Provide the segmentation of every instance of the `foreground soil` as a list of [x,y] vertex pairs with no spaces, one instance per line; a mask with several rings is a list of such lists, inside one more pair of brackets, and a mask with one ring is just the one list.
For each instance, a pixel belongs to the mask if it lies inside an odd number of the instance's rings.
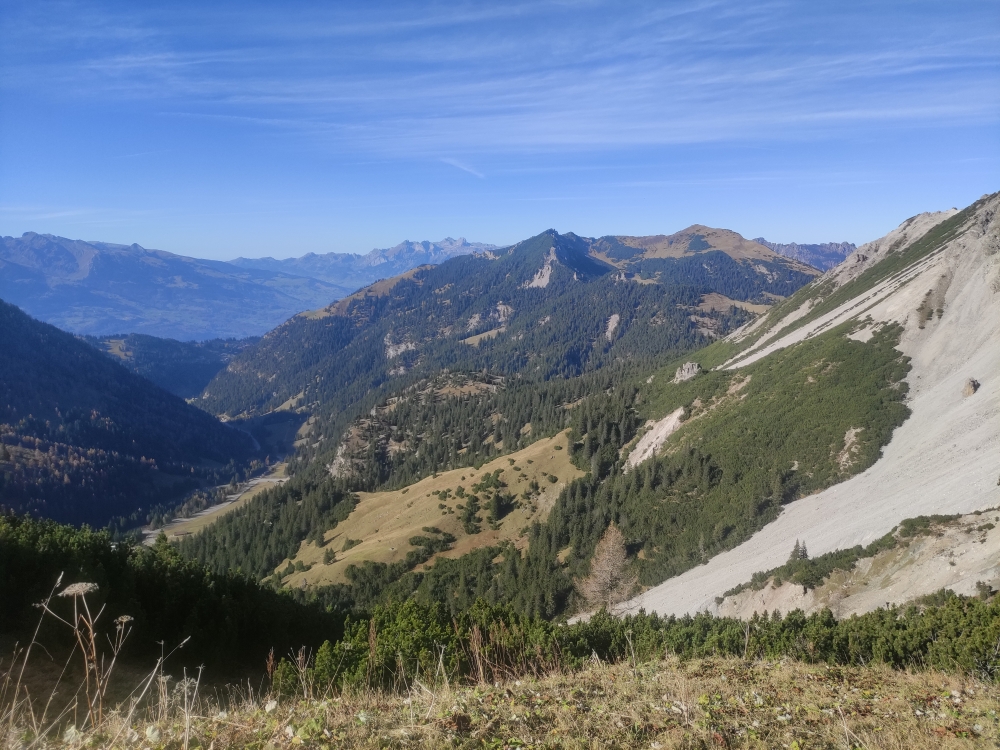
[[[998,685],[973,678],[933,672],[906,673],[882,668],[842,668],[787,662],[746,662],[734,659],[678,660],[671,658],[657,663],[605,665],[599,662],[580,672],[492,685],[450,687],[413,680],[396,694],[343,695],[324,698],[252,699],[234,694],[235,702],[221,707],[216,698],[199,700],[190,716],[188,747],[277,749],[298,746],[322,748],[522,748],[710,748],[916,748],[997,747],[1000,736]],[[110,716],[99,733],[69,730],[47,747],[184,748],[185,716],[179,704],[158,720],[126,723],[121,716]],[[31,743],[24,734],[12,744]]]

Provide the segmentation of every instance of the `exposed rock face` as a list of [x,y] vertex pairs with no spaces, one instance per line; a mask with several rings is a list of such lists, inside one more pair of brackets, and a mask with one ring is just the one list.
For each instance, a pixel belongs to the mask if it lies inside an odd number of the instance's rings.
[[885,601],[904,602],[945,589],[967,596],[973,596],[982,591],[984,586],[995,590],[1000,582],[1000,529],[996,525],[1000,520],[996,513],[980,512],[933,525],[933,533],[915,535],[891,549],[884,550],[869,558],[862,558],[852,570],[836,572],[817,587],[804,591],[802,586],[788,581],[776,587],[773,579],[760,590],[749,589],[724,599],[718,606],[718,614],[722,616],[749,618],[756,612],[784,612],[801,609],[808,615],[829,607],[837,619],[868,612],[884,605]]
[[692,379],[702,371],[700,364],[693,362],[687,362],[677,369],[673,381],[674,383],[678,383]]
[[963,397],[968,397],[975,394],[979,388],[980,384],[977,380],[970,378],[966,382],[963,388],[962,393]]
[[656,423],[647,423],[648,430],[638,442],[627,458],[626,463],[627,468],[635,467],[650,457],[655,456],[659,449],[665,442],[682,424],[684,412],[684,408],[679,408]]
[[532,279],[524,284],[524,288],[547,288],[551,276],[553,264],[558,262],[556,254],[556,248],[553,246],[546,257],[543,266],[535,275]]
[[612,341],[614,333],[620,321],[620,315],[617,313],[613,313],[609,318],[607,322],[605,334],[607,341]]
[[874,265],[884,260],[891,255],[906,248],[935,226],[958,213],[957,208],[944,211],[923,213],[910,218],[884,237],[864,244],[858,248],[840,264],[826,273],[823,278],[832,281],[839,287],[858,277]]

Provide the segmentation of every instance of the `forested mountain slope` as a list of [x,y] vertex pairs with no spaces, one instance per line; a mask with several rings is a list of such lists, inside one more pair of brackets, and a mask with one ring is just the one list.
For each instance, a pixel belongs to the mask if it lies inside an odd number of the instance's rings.
[[128,515],[143,506],[170,501],[206,482],[229,481],[236,462],[244,463],[256,455],[253,439],[131,372],[76,337],[27,316],[15,306],[0,302],[0,449],[0,503],[5,509],[36,514],[64,521],[104,524],[113,516]]
[[210,411],[233,415],[266,412],[290,401],[323,411],[352,402],[372,388],[413,373],[430,374],[441,369],[486,370],[500,374],[522,373],[534,379],[573,376],[607,362],[683,351],[712,338],[746,316],[728,303],[704,304],[703,296],[713,292],[735,300],[764,302],[792,293],[816,273],[751,242],[752,254],[715,248],[694,232],[666,258],[652,250],[616,244],[609,255],[610,239],[591,240],[551,230],[507,249],[497,257],[465,256],[378,283],[324,309],[299,316],[265,336],[258,345],[237,358],[208,387],[200,403]]
[[[726,371],[738,376],[805,348],[838,330],[848,331],[851,340],[866,344],[892,330],[899,331],[898,347],[909,363],[907,407],[912,415],[896,430],[877,461],[857,476],[787,506],[776,520],[744,544],[643,594],[634,604],[668,614],[715,608],[715,597],[748,580],[753,572],[771,570],[785,562],[796,539],[807,543],[810,554],[819,555],[874,542],[906,518],[971,512],[1000,506],[996,456],[1000,454],[1000,274],[1000,194],[985,196],[967,209],[914,216],[884,238],[861,246],[848,260],[722,344],[717,359],[728,359]],[[854,424],[837,449],[845,462],[855,461],[854,447],[866,435]],[[972,577],[960,588],[964,594],[975,590]],[[962,562],[944,555],[941,564],[962,566]],[[1000,582],[986,579],[982,584],[996,588]]]
[[[798,536],[814,554],[884,532],[919,509],[947,508],[955,494],[976,505],[998,501],[985,456],[996,442],[996,401],[987,379],[1000,350],[992,324],[965,331],[973,320],[996,320],[996,196],[959,213],[916,217],[883,240],[859,248],[857,255],[731,336],[663,365],[665,349],[645,359],[637,353],[567,379],[466,379],[450,384],[426,377],[411,392],[402,386],[367,405],[348,431],[316,432],[313,467],[258,502],[263,519],[295,511],[280,547],[244,558],[262,576],[286,559],[310,565],[336,560],[341,546],[322,552],[356,508],[351,490],[389,488],[383,513],[397,515],[413,504],[404,491],[432,471],[471,467],[569,427],[571,461],[587,474],[568,483],[548,509],[517,537],[455,556],[488,520],[491,503],[532,503],[507,490],[527,471],[512,464],[494,484],[484,485],[445,488],[438,512],[469,514],[470,531],[415,535],[398,562],[346,566],[344,582],[313,591],[326,602],[358,606],[411,595],[461,611],[478,597],[510,602],[523,611],[552,616],[588,607],[577,586],[590,571],[595,545],[612,522],[625,534],[630,568],[650,591],[639,603],[668,612],[698,609],[751,575],[784,562]],[[601,285],[609,301],[614,290],[656,288],[622,268],[605,272],[599,264],[673,251],[662,239],[626,259],[592,249],[599,241],[545,234],[526,249],[535,254],[519,266],[515,247],[501,280],[527,293],[536,279],[569,289]],[[234,515],[224,544],[209,533],[187,552],[220,567],[239,563],[242,534],[260,525],[247,510],[246,523]],[[346,317],[394,293],[388,285],[316,315],[314,322]],[[924,477],[921,489],[902,482],[891,458],[904,434],[925,435],[906,450],[909,474]],[[519,323],[512,315],[483,325],[496,334],[473,350],[482,357]],[[598,338],[610,310],[587,298],[597,308],[589,338]],[[413,342],[417,369],[433,335],[390,341]],[[638,442],[659,435],[643,458],[631,459]],[[847,503],[839,514],[818,500],[840,497]],[[762,252],[752,246],[731,245],[730,252]],[[587,307],[581,306],[574,322],[586,321]],[[644,324],[622,315],[627,329]],[[692,251],[683,246],[677,259],[683,263]],[[419,271],[407,283],[421,290]],[[910,418],[918,408],[933,420]],[[958,438],[958,425],[976,425]],[[914,362],[928,374],[913,377]],[[925,389],[944,389],[928,400]]]
[[[440,470],[479,465],[567,428],[573,428],[572,460],[591,475],[548,504],[559,526],[548,543],[531,541],[531,549],[548,569],[575,533],[567,525],[580,492],[595,493],[609,474],[621,473],[620,453],[639,423],[635,405],[636,389],[662,361],[681,357],[750,317],[736,303],[781,299],[815,276],[816,271],[729,232],[696,226],[670,237],[588,239],[549,231],[493,256],[462,257],[377,284],[321,310],[296,317],[236,358],[208,387],[199,403],[209,410],[247,416],[281,408],[309,411],[311,420],[293,467],[297,477],[253,502],[258,508],[238,512],[220,528],[184,545],[186,550],[221,569],[234,564],[263,577],[307,537],[316,540],[352,512],[349,491],[400,488]],[[558,572],[558,580],[535,580],[525,589],[526,601],[545,600],[535,611],[553,612],[566,608],[571,574]],[[278,545],[240,536],[260,526],[250,518],[283,518],[293,499],[299,516],[280,525],[290,531]],[[584,563],[607,523],[603,509],[578,539],[564,565],[574,570]],[[700,544],[704,555],[756,529],[768,505],[742,525]],[[692,542],[684,541],[669,565],[681,570],[700,545],[697,531]],[[362,587],[380,590],[413,567],[412,562],[400,569],[369,571],[383,582]],[[494,487],[477,501],[484,514],[470,528],[485,522],[487,503],[508,491]],[[872,384],[862,378],[857,387],[859,405]],[[673,535],[675,528],[657,527],[657,534]],[[437,554],[418,552],[414,560]]]
[[0,297],[24,309],[31,315],[73,333],[99,335],[122,332],[139,333],[184,340],[260,335],[303,309],[310,309],[351,292],[355,289],[283,272],[242,268],[223,262],[197,259],[157,250],[100,242],[88,242],[29,232],[20,237],[0,237]]
[[[81,241],[30,232],[20,237],[0,237],[0,296],[38,318],[74,333],[103,336],[125,331],[181,340],[258,336],[301,311],[325,305],[375,281],[396,276],[421,265],[438,264],[463,255],[478,254],[490,257],[502,252],[497,246],[447,238],[439,242],[407,242],[363,255],[331,253],[278,260],[271,258],[238,258],[229,262],[203,260],[133,245]],[[586,241],[591,253],[631,275],[653,280],[669,266],[670,283],[685,280],[747,302],[747,290],[755,290],[754,302],[771,302],[744,276],[772,272],[774,265],[809,275],[814,271],[733,233],[697,225],[674,235],[647,237],[608,237]],[[802,282],[794,274],[768,292],[784,296]],[[715,251],[727,253],[728,261],[758,261],[742,270],[732,262],[705,256]]]
[[130,370],[150,380],[160,387],[185,399],[198,396],[215,375],[236,355],[255,342],[255,338],[237,339],[214,339],[198,342],[184,342],[171,339],[132,333],[98,337],[86,336],[85,340]]

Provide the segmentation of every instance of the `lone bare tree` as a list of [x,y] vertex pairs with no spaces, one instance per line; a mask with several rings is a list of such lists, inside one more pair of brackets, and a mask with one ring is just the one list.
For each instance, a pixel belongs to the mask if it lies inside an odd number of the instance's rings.
[[591,574],[578,585],[579,590],[592,608],[597,609],[603,606],[611,612],[629,596],[637,582],[636,576],[629,571],[624,535],[613,521],[597,544],[591,563]]

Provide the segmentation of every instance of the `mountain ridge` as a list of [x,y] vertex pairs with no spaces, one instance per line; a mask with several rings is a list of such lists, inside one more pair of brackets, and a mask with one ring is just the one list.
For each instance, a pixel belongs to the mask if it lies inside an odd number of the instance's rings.
[[202,260],[140,246],[75,240],[27,232],[19,238],[0,237],[0,296],[40,319],[76,334],[103,335],[124,331],[180,339],[241,337],[265,332],[297,312],[341,294],[345,291],[326,282],[286,274],[239,268],[220,261]]
[[464,238],[455,239],[447,237],[438,242],[406,240],[390,248],[376,248],[365,254],[343,253],[308,253],[302,256],[278,260],[271,257],[255,258],[239,257],[227,262],[240,267],[282,271],[327,281],[347,287],[361,288],[387,276],[394,276],[421,265],[436,264],[460,255],[496,251],[498,246],[485,243],[469,242]]
[[[437,242],[408,240],[390,248],[374,249],[367,254],[309,253],[297,258],[237,258],[231,261],[204,260],[141,246],[71,239],[28,231],[20,237],[0,237],[0,296],[39,318],[76,334],[100,336],[135,333],[185,341],[259,336],[302,311],[317,309],[382,279],[391,278],[420,266],[435,265],[467,254],[494,257],[511,249],[449,236]],[[694,225],[673,235],[582,238],[594,259],[627,271],[645,261],[690,257],[705,249],[721,250],[737,261],[755,258],[775,262],[777,255],[731,231]],[[810,273],[804,265],[796,270]]]
[[[710,227],[700,224],[695,224],[669,235],[633,236],[618,235],[599,238],[596,243],[604,241],[610,245],[613,240],[626,247],[640,250],[643,258],[671,258],[686,257],[709,250],[721,250],[735,260],[755,259],[773,261],[776,256],[788,258],[786,254],[777,252],[772,248],[755,240],[748,240],[733,230]],[[622,248],[615,248],[618,255],[623,258],[635,258]],[[795,263],[801,259],[792,258]],[[811,271],[812,266],[805,264]]]
[[[993,499],[984,453],[994,439],[984,427],[994,404],[989,362],[969,373],[943,372],[962,359],[912,347],[930,334],[941,348],[983,347],[993,328],[962,334],[1000,289],[992,273],[1000,247],[993,214],[998,197],[957,212],[916,216],[819,278],[760,244],[695,225],[669,238],[585,238],[549,230],[488,257],[464,257],[379,284],[327,314],[290,321],[210,384],[215,412],[227,398],[239,409],[297,409],[307,418],[290,481],[248,512],[181,544],[183,551],[219,569],[236,564],[283,587],[306,584],[321,601],[364,608],[392,598],[441,603],[455,614],[481,597],[545,617],[587,610],[576,583],[590,575],[599,540],[613,523],[624,537],[629,569],[649,591],[632,605],[674,614],[699,611],[756,571],[783,563],[796,536],[818,555],[913,516],[913,510],[954,512],[950,497]],[[361,510],[373,519],[391,513],[413,537],[389,546],[345,505],[267,547],[255,541],[255,521],[342,484],[366,491]],[[769,299],[771,308],[722,340],[651,338],[658,331],[701,332],[698,313],[710,295],[742,300]],[[923,477],[921,485],[893,495],[883,483],[897,476],[898,448],[916,432],[925,435],[903,473]],[[955,415],[925,408],[925,388],[951,388],[939,405]],[[542,443],[569,427],[563,453]],[[635,447],[651,435],[655,444],[632,461]],[[892,312],[875,326],[865,322],[875,309]],[[540,491],[548,482],[563,488],[554,499]],[[986,437],[963,454],[952,446]],[[960,422],[976,425],[970,435],[959,437]],[[577,264],[594,259],[590,280]],[[338,568],[338,553],[357,548]],[[988,411],[969,422],[980,402]],[[974,494],[964,477],[983,485]],[[675,423],[661,431],[664,414]]]
[[[791,293],[818,272],[757,245],[759,257],[737,259],[711,245],[705,251],[668,258],[649,257],[634,249],[613,264],[601,258],[594,248],[599,241],[549,230],[490,255],[463,255],[436,266],[423,267],[377,283],[326,307],[300,314],[265,335],[259,344],[234,359],[206,389],[200,402],[205,409],[233,415],[276,406],[301,392],[313,391],[326,345],[353,349],[355,339],[366,341],[365,368],[381,371],[379,383],[405,373],[421,362],[422,355],[434,349],[452,363],[472,357],[486,364],[490,353],[509,348],[514,363],[535,357],[527,341],[536,340],[541,351],[557,348],[558,330],[546,331],[537,321],[560,316],[558,298],[566,304],[594,284],[602,285],[604,297],[622,297],[628,306],[647,304],[667,321],[677,317],[710,338],[715,311],[701,310],[699,323],[685,308],[696,308],[703,293],[720,292],[734,299],[768,302]],[[611,309],[606,301],[595,300],[576,312],[594,328],[593,341],[573,343],[574,354],[566,366],[576,372],[605,333],[611,315],[620,315],[609,345],[625,337],[631,347],[643,348],[643,335],[655,342],[662,334],[653,312],[636,317],[636,309]],[[298,360],[303,364],[299,386],[280,385],[288,378],[269,371]],[[260,393],[255,402],[238,405],[220,394],[236,387],[237,380],[244,383],[237,388]],[[684,289],[685,302],[653,299],[664,284],[671,289]],[[487,332],[493,338],[489,345],[470,350],[462,341]],[[259,359],[263,370],[244,370],[255,355],[276,346],[282,349]],[[301,337],[328,336],[331,344],[300,346]],[[263,383],[278,383],[274,396],[265,396]],[[323,378],[343,366],[331,360]],[[369,324],[380,319],[378,335]],[[391,324],[385,315],[404,316]],[[641,326],[630,333],[634,320]]]

